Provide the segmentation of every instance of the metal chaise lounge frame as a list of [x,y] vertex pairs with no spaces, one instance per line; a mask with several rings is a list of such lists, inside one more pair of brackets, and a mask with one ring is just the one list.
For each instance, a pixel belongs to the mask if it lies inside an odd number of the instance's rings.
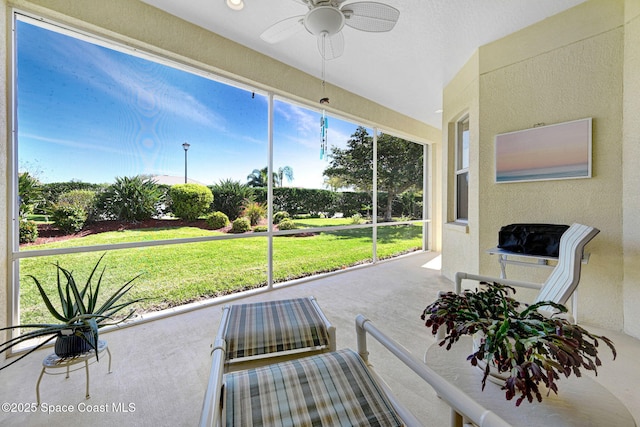
[[213,348],[211,371],[201,413],[200,427],[235,426],[240,425],[250,427],[254,424],[268,426],[279,425],[311,426],[316,425],[332,427],[336,425],[362,426],[423,426],[421,422],[397,400],[389,388],[377,375],[369,363],[366,338],[368,333],[428,384],[447,402],[456,413],[460,413],[480,427],[503,427],[510,426],[503,419],[480,405],[466,394],[416,359],[399,344],[380,331],[364,316],[358,315],[356,319],[357,344],[358,352],[346,349],[224,374],[226,344],[223,339],[217,337]]

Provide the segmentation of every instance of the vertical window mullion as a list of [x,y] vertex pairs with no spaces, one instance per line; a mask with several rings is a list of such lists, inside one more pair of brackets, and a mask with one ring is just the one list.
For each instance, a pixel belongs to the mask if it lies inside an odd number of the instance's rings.
[[268,243],[267,250],[267,288],[270,289],[273,287],[273,207],[273,113],[274,109],[273,107],[274,97],[272,92],[268,92],[268,123],[267,127],[268,149],[268,164],[267,168],[268,176],[267,199],[267,227],[268,234],[267,239]]
[[432,193],[430,185],[431,181],[430,177],[429,161],[431,149],[430,145],[425,144],[423,148],[423,206],[422,210],[423,228],[423,250],[428,250],[432,247],[431,240],[431,193]]
[[455,152],[456,157],[455,162],[456,166],[455,179],[455,221],[468,221],[468,197],[469,175],[469,115],[465,116],[456,123],[456,143]]
[[373,214],[372,222],[373,226],[372,231],[372,250],[373,260],[374,264],[378,260],[377,253],[377,221],[378,213],[377,178],[377,145],[378,141],[377,137],[378,133],[378,128],[373,128],[373,145],[372,154],[373,158],[372,185],[373,192],[372,197],[372,216]]

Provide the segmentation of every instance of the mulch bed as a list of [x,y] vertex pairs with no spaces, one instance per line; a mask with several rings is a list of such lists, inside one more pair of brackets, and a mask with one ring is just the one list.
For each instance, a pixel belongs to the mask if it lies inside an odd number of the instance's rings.
[[[213,230],[207,224],[205,220],[187,221],[179,219],[150,219],[137,222],[115,221],[101,221],[85,224],[84,228],[79,232],[71,234],[65,234],[58,229],[52,224],[38,224],[38,237],[35,242],[31,243],[21,244],[20,247],[29,246],[67,240],[110,231],[119,231],[150,228],[160,228],[195,227],[208,230]],[[292,235],[296,237],[307,237],[312,236],[315,234],[302,232]],[[217,230],[225,233],[230,231],[231,225]],[[266,219],[259,224],[266,225]]]
[[[137,222],[115,221],[102,221],[85,224],[84,228],[79,232],[71,234],[65,234],[58,229],[52,224],[38,224],[38,237],[35,242],[21,245],[22,246],[37,245],[59,241],[67,240],[110,231],[119,231],[150,228],[170,228],[189,226],[210,230],[205,220],[190,221],[186,221],[178,219],[150,219]],[[229,231],[224,228],[219,231]]]

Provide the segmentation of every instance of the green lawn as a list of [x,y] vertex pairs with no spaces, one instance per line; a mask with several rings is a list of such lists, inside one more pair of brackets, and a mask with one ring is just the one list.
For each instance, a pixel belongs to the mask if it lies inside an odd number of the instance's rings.
[[[108,251],[102,263],[107,267],[102,292],[110,292],[141,272],[130,296],[150,298],[139,306],[139,311],[157,310],[240,290],[267,285],[267,238],[263,236],[247,238]],[[307,276],[321,272],[332,271],[372,260],[372,244],[371,229],[365,228],[298,236],[282,236],[274,238],[274,281],[279,282]],[[20,306],[22,323],[51,321],[32,280],[28,275],[34,275],[51,290],[55,292],[55,269],[52,263],[59,262],[61,266],[74,271],[77,281],[83,282],[102,252],[92,252],[22,259],[20,263],[21,289]],[[30,247],[28,249],[42,249],[200,236],[217,233],[192,227],[183,228],[132,230],[102,233],[71,240]],[[401,225],[378,228],[378,258],[385,258],[421,248],[422,228],[416,225]],[[341,225],[351,220],[305,220],[299,225],[307,227]]]
[[293,220],[297,227],[302,228],[327,227],[325,226],[337,226],[352,225],[353,223],[352,218],[297,218]]

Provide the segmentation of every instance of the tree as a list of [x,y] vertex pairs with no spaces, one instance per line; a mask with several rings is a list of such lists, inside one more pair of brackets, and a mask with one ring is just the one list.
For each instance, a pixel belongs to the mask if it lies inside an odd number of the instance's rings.
[[[254,169],[251,174],[247,176],[247,185],[256,188],[268,186],[268,166],[261,169]],[[278,172],[273,172],[273,182],[275,187],[282,187],[285,177],[289,182],[293,181],[293,169],[289,166],[279,167]]]
[[42,192],[41,185],[38,179],[33,176],[28,172],[23,172],[18,175],[19,214],[20,218],[23,218],[32,213],[37,205],[42,202]]
[[247,176],[247,185],[251,187],[268,187],[268,169],[269,168],[265,167],[261,169],[254,169],[251,174]]
[[323,185],[328,189],[335,192],[342,188],[345,188],[349,186],[344,181],[344,180],[337,176],[333,176],[331,177],[326,177],[323,182]]
[[[418,189],[422,188],[422,171],[423,147],[418,144],[386,134],[379,134],[377,141],[377,190],[387,192],[387,198],[384,216],[384,221],[391,221],[393,201],[396,196],[413,187]],[[373,184],[373,139],[364,127],[358,127],[347,143],[347,148],[331,147],[330,163],[323,173],[329,180],[336,179],[360,191],[372,192]]]
[[279,179],[276,180],[277,186],[282,187],[284,182],[284,178],[287,178],[288,182],[292,182],[294,178],[293,177],[293,171],[291,167],[289,166],[279,167],[277,174],[277,178]]

